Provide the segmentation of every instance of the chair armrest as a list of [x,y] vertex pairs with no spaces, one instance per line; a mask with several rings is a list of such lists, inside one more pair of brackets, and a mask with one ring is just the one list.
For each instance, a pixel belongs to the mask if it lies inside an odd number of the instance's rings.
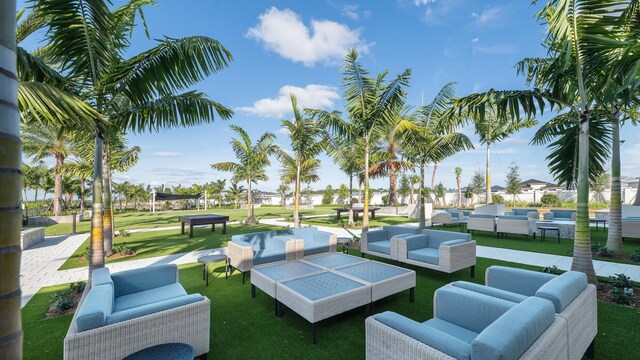
[[178,268],[176,264],[162,264],[147,267],[119,272],[111,275],[114,285],[114,291],[115,297],[131,294],[175,283],[178,282]]
[[554,216],[555,215],[551,212],[548,212],[543,214],[543,219],[546,220],[553,220]]
[[449,213],[435,213],[431,215],[431,223],[434,224],[440,223],[444,224],[448,224],[452,222],[452,215]]
[[317,237],[315,239],[319,240],[324,243],[325,241],[328,242],[329,248],[330,248],[329,252],[335,252],[337,249],[337,235],[329,232],[321,231],[317,231],[316,233]]
[[439,250],[439,266],[442,272],[450,273],[476,265],[476,241],[451,240],[440,244]]
[[557,276],[541,272],[498,266],[492,266],[487,268],[485,277],[486,285],[492,287],[512,292],[526,296],[535,296],[536,291],[543,285]]
[[229,264],[240,271],[243,272],[250,270],[253,266],[253,262],[254,254],[253,248],[249,245],[242,245],[229,240],[227,250],[227,256],[229,260]]
[[540,219],[538,211],[529,211],[531,212],[527,212],[527,217],[531,219],[539,220]]

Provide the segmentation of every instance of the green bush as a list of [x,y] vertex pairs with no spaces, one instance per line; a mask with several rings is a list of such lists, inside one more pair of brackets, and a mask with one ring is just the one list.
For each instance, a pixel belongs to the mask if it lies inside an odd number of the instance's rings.
[[503,196],[497,194],[492,196],[492,200],[494,204],[504,204],[505,202]]
[[552,266],[548,266],[542,269],[542,272],[551,274],[558,275],[562,274],[562,272],[557,266],[553,265]]
[[384,195],[383,194],[382,199],[383,204],[387,205],[389,200],[389,195]]
[[603,247],[599,247],[601,248],[596,252],[596,256],[603,257],[613,257],[614,255],[614,251],[612,250],[610,250],[604,246]]
[[613,301],[619,304],[632,306],[634,304],[633,289],[613,288],[609,294]]
[[[609,204],[606,203],[592,202],[590,203],[589,204],[589,208],[598,210],[601,209],[607,209],[610,207]],[[575,208],[574,206],[573,208]]]
[[544,204],[540,202],[530,202],[525,204],[527,205],[523,207],[538,208],[545,206],[544,205]]
[[70,284],[70,290],[73,292],[77,293],[81,293],[85,290],[86,284],[86,282],[84,281],[79,281]]
[[134,253],[135,253],[135,249],[129,248],[129,246],[125,243],[114,243],[112,247],[114,252],[123,255],[130,255]]
[[631,260],[636,262],[640,262],[640,249],[636,249],[630,256]]
[[611,285],[617,288],[633,288],[633,283],[632,285],[631,280],[629,277],[622,273],[618,274],[615,274],[615,276],[611,276],[609,277]]
[[551,193],[547,193],[542,196],[540,200],[541,201],[543,205],[547,206],[560,207],[562,204],[561,200],[558,195]]

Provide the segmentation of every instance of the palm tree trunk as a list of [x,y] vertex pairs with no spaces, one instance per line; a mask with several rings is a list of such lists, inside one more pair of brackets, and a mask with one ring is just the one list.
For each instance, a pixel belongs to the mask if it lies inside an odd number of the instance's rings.
[[633,205],[636,206],[640,206],[640,178],[638,178],[638,183],[637,190],[635,198]]
[[388,202],[389,200],[389,205],[393,205],[397,203],[397,194],[396,189],[397,187],[395,170],[392,167],[390,170],[390,180],[389,197]]
[[89,276],[90,280],[93,269],[104,267],[104,250],[103,227],[103,201],[102,203],[103,191],[102,187],[103,185],[102,175],[103,173],[102,164],[103,142],[102,135],[98,133],[95,138],[94,155],[93,195],[92,208],[92,217],[91,232],[90,251]]
[[80,198],[81,198],[80,209],[80,213],[81,215],[84,214],[84,210],[85,192],[85,179],[81,179]]
[[18,80],[16,74],[16,29],[15,25],[16,17],[16,1],[1,1],[0,9],[0,87],[11,90],[0,92],[0,120],[3,125],[0,129],[0,140],[3,149],[2,162],[0,166],[0,183],[3,194],[0,198],[0,222],[2,226],[2,235],[0,239],[0,286],[0,354],[8,359],[21,359],[23,338],[21,314],[20,277],[20,260],[21,256],[20,233],[22,216],[20,191],[22,160],[21,156],[22,152],[20,136],[19,113],[17,97]]
[[489,204],[493,203],[492,196],[491,186],[490,169],[490,142],[487,142],[486,163],[486,172],[485,176],[486,184],[486,203]]
[[113,255],[113,235],[114,231],[111,186],[111,181],[109,161],[109,145],[108,143],[104,145],[102,160],[103,162],[103,193],[104,213],[103,222],[104,250],[107,257]]
[[457,196],[457,206],[458,208],[461,207],[462,202],[461,200],[462,196],[461,189],[461,177],[459,176],[456,177],[457,183],[457,191],[458,189]]
[[435,162],[434,165],[432,174],[431,185],[431,194],[432,192],[434,197],[434,201],[437,205],[438,202],[438,199],[435,190],[435,178],[438,165],[438,162]]
[[424,161],[421,161],[420,166],[420,179],[418,193],[419,205],[420,217],[419,224],[419,228],[422,229],[426,226],[425,200],[424,191],[425,165]]
[[247,210],[248,210],[246,223],[249,225],[253,224],[252,217],[252,183],[251,178],[248,178],[247,201]]
[[413,204],[414,190],[414,183],[412,178],[410,181],[410,191],[409,204]]
[[355,225],[353,214],[352,192],[353,190],[353,175],[354,174],[350,173],[349,180],[349,192],[348,201],[347,205],[349,210],[348,225],[350,227],[354,227]]
[[609,223],[608,236],[606,246],[609,250],[613,250],[617,254],[623,253],[621,210],[622,198],[621,200],[620,163],[620,139],[619,108],[615,105],[612,109],[612,142],[611,180],[610,216]]
[[368,231],[369,227],[369,176],[369,137],[365,137],[365,162],[364,167],[365,171],[364,176],[364,195],[363,210],[362,231],[364,232]]
[[300,227],[299,216],[299,208],[300,202],[299,204],[300,190],[300,171],[301,173],[300,164],[300,160],[298,157],[296,160],[296,175],[295,190],[294,209],[293,213],[294,221],[294,228],[298,228]]
[[64,162],[64,157],[58,153],[55,157],[56,162],[54,172],[54,187],[53,210],[54,216],[58,216],[61,212],[62,194],[62,169]]
[[360,203],[364,202],[362,200],[362,181],[359,175],[358,186],[358,202]]

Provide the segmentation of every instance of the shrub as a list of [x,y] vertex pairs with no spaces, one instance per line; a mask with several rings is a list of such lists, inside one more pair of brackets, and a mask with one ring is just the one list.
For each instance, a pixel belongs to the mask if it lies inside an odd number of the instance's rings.
[[89,247],[85,247],[85,249],[83,253],[81,254],[81,258],[83,258],[87,260],[89,259],[90,255],[90,249]]
[[388,204],[389,199],[389,195],[383,195],[382,198],[382,203],[386,205],[387,204]]
[[631,260],[636,262],[640,262],[640,249],[637,249],[631,254],[630,255]]
[[537,208],[543,207],[544,205],[540,202],[528,202],[530,203],[526,203],[526,207]]
[[558,195],[551,193],[547,193],[542,196],[540,200],[545,206],[552,206],[557,207],[561,206],[562,203],[560,198]]
[[633,293],[633,289],[614,288],[610,291],[609,295],[613,301],[619,304],[626,305],[633,305],[634,301]]
[[614,251],[612,250],[610,250],[604,246],[603,246],[596,252],[596,256],[603,257],[613,257],[614,255]]
[[596,242],[591,244],[591,251],[596,253],[600,251],[600,250],[603,246],[602,243]]
[[562,274],[562,272],[557,266],[553,265],[552,266],[548,266],[542,269],[542,272],[551,274],[558,275]]
[[130,233],[126,230],[119,230],[118,232],[118,236],[121,237],[129,237],[130,235]]
[[84,281],[79,281],[70,284],[70,290],[73,292],[77,293],[81,293],[85,290],[86,284],[86,282]]
[[618,274],[615,274],[615,276],[611,276],[609,277],[611,285],[617,288],[632,288],[634,287],[629,277],[622,273]]
[[55,300],[53,305],[57,311],[62,312],[71,308],[75,305],[75,300],[72,298],[68,296],[61,296]]
[[134,253],[135,253],[135,249],[129,248],[129,246],[125,243],[114,243],[112,247],[114,252],[123,255],[130,255]]
[[503,196],[499,195],[495,194],[497,195],[492,195],[492,199],[494,204],[504,204],[504,200]]

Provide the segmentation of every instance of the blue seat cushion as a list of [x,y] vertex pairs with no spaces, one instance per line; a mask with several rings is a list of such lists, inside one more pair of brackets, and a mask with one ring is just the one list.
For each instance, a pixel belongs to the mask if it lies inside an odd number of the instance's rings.
[[367,250],[374,252],[383,253],[389,255],[390,255],[390,240],[382,240],[384,241],[379,241],[368,243],[367,244]]
[[103,285],[96,285],[92,286],[77,312],[76,319],[76,331],[80,332],[97,328],[105,325],[107,316],[111,314],[113,310],[113,299],[114,294],[113,287],[107,283]]
[[529,297],[523,295],[491,287],[469,282],[463,281],[457,281],[452,283],[452,285],[458,287],[479,293],[487,295],[508,301],[515,303],[519,303],[523,301]]
[[281,261],[286,260],[286,252],[279,249],[267,248],[265,249],[261,249],[257,251],[254,251],[254,257],[253,261],[254,265],[263,264],[277,261]]
[[549,300],[553,303],[556,313],[560,313],[584,290],[587,286],[587,277],[583,272],[570,271],[560,275],[541,286],[538,290],[535,295],[542,298]]
[[473,340],[471,346],[471,358],[476,359],[519,359],[527,350],[546,330],[555,320],[554,306],[547,300],[535,297],[530,297],[509,310],[492,323]]
[[478,333],[467,329],[446,321],[437,318],[433,318],[423,323],[432,328],[433,328],[457,338],[469,344],[478,336]]
[[204,299],[202,295],[198,294],[187,295],[178,297],[133,308],[115,312],[107,316],[106,323],[107,325],[129,320],[152,314],[186,305],[200,301]]
[[144,291],[122,296],[115,298],[114,311],[115,312],[121,311],[166,300],[186,295],[188,295],[180,283],[175,283],[168,285],[159,287]]
[[253,246],[254,250],[263,249],[267,247],[266,242],[270,239],[278,234],[277,231],[267,231],[263,232],[260,232],[244,234],[234,235],[232,237],[232,241],[240,245],[245,246]]
[[480,333],[497,319],[517,304],[511,302],[452,286],[445,286],[436,290],[434,305],[435,305],[434,312],[435,317],[475,332]]
[[314,227],[308,227],[310,228],[289,229],[285,229],[281,232],[283,236],[289,236],[298,239],[302,239],[304,242],[306,247],[307,242],[313,242],[315,235],[318,229]]
[[396,313],[388,311],[375,315],[375,319],[380,322],[406,335],[455,358],[469,360],[471,353],[471,347],[469,343],[433,327],[425,324],[414,321]]
[[408,251],[407,257],[412,260],[423,262],[436,265],[439,265],[439,250],[428,247],[429,248],[422,248],[414,250]]

